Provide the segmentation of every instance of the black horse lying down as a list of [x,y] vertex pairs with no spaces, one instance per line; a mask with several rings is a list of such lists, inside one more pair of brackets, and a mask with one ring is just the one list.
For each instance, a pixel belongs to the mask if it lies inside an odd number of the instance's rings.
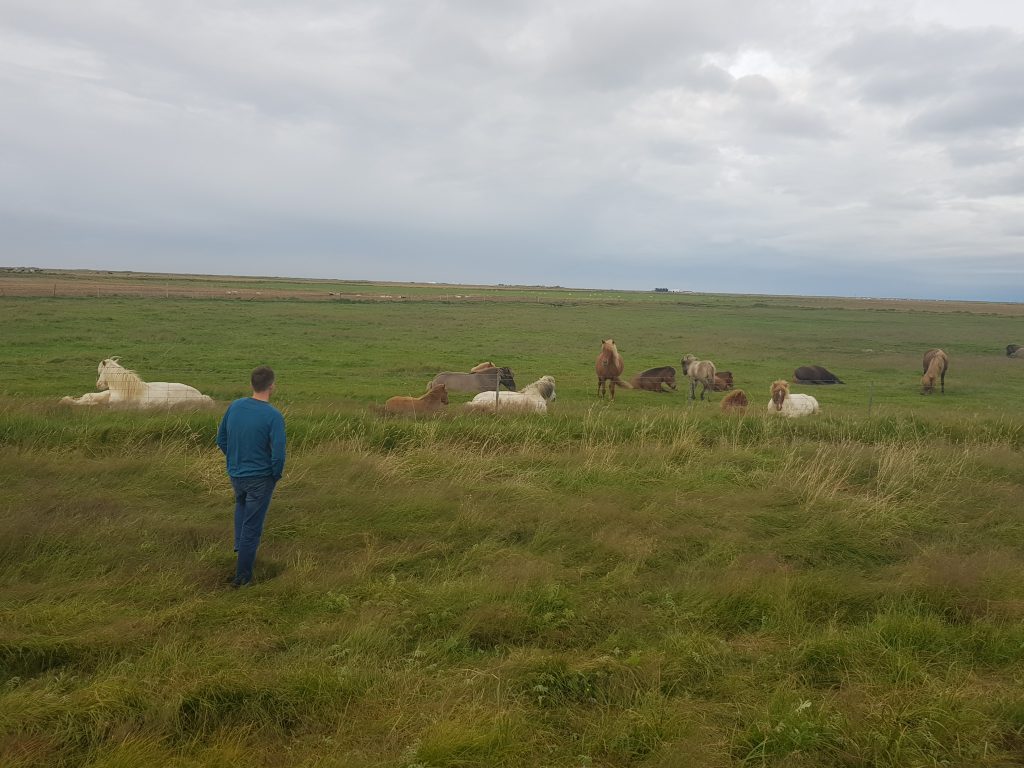
[[800,366],[794,372],[794,378],[797,382],[812,384],[843,384],[844,382],[825,368],[820,366]]

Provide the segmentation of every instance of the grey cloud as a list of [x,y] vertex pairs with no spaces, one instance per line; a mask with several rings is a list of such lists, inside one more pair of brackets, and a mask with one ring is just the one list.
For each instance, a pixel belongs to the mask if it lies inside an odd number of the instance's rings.
[[[0,30],[0,137],[0,261],[144,269],[161,263],[196,271],[287,273],[311,276],[648,287],[654,282],[698,289],[884,293],[892,291],[1001,291],[1021,277],[1011,270],[997,280],[965,280],[947,264],[1008,264],[1020,253],[1010,214],[1020,197],[1015,104],[1002,104],[1020,73],[1019,30],[871,29],[804,0],[757,5],[731,0],[711,8],[645,0],[639,5],[598,2],[476,4],[466,0],[431,3],[193,1],[167,6],[8,0]],[[902,270],[859,274],[855,265],[896,261]],[[952,283],[920,280],[923,262]],[[714,256],[737,266],[727,272],[707,266]],[[762,270],[763,258],[786,268]]]

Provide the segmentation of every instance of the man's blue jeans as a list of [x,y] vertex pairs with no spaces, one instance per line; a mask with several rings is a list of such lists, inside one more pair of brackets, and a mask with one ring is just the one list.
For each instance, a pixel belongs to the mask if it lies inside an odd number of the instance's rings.
[[271,476],[259,476],[255,477],[230,477],[235,496],[234,537],[237,562],[235,581],[237,585],[245,584],[252,580],[255,557],[261,538],[265,518],[276,482]]

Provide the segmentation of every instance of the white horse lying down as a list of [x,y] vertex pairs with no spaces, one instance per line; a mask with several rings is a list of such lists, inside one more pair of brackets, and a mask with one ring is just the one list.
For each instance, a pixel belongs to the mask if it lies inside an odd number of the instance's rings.
[[465,406],[469,410],[480,412],[495,412],[496,408],[499,412],[536,413],[546,414],[548,404],[556,398],[554,377],[547,375],[517,392],[500,391],[496,392],[482,392],[476,395],[471,402]]
[[145,382],[135,372],[120,365],[117,358],[109,358],[99,362],[96,388],[103,391],[83,394],[80,398],[64,397],[60,402],[78,405],[116,405],[141,408],[160,408],[183,405],[188,406],[204,406],[213,404],[213,400],[193,387],[182,383]]
[[775,381],[771,388],[772,397],[768,405],[768,413],[777,413],[783,416],[791,418],[814,414],[820,411],[817,399],[812,396],[804,394],[790,394],[788,382],[784,380]]

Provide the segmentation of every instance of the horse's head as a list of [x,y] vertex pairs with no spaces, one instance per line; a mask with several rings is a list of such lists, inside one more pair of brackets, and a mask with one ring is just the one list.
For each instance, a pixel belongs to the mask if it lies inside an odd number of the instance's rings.
[[97,371],[98,375],[96,386],[97,390],[104,390],[109,388],[109,384],[107,380],[107,372],[115,366],[120,367],[118,363],[118,358],[108,358],[103,360],[99,363]]
[[788,382],[784,380],[777,380],[772,384],[771,391],[771,397],[772,403],[777,411],[781,411],[785,400],[789,392]]
[[507,367],[498,368],[499,386],[505,386],[510,391],[516,391],[516,386],[511,369]]
[[936,377],[929,371],[923,375],[921,380],[922,394],[932,394],[934,389],[935,379]]
[[688,354],[681,359],[681,364],[683,371],[684,375],[688,373],[689,366],[696,361],[696,357],[692,354]]
[[446,385],[442,382],[431,389],[431,394],[438,398],[441,403],[445,405],[449,405],[449,400]]
[[554,376],[546,375],[540,379],[527,387],[522,391],[526,392],[530,390],[534,391],[538,394],[547,402],[551,402],[556,399],[555,384]]

